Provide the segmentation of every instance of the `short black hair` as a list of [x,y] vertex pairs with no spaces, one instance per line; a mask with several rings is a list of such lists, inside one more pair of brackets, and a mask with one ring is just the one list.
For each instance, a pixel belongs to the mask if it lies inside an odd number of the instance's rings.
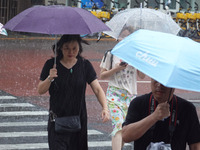
[[[83,50],[81,43],[83,43],[89,45],[89,43],[85,40],[84,40],[79,36],[81,35],[75,35],[77,34],[72,35],[66,34],[64,35],[62,35],[60,39],[56,44],[57,48],[56,46],[56,50],[57,56],[59,60],[63,58],[63,54],[61,48],[62,47],[64,43],[69,43],[73,41],[77,41],[79,45],[79,51],[78,56],[80,56]],[[55,54],[55,43],[53,46],[53,51]]]

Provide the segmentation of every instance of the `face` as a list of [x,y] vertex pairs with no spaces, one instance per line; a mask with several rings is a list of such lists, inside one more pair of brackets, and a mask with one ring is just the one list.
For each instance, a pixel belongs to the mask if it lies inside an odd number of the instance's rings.
[[[166,87],[158,82],[152,79],[151,80],[151,85],[152,93],[156,101],[157,99],[158,103],[162,103],[168,101],[169,96],[170,92],[170,90],[171,88]],[[175,89],[172,89],[172,90],[170,97],[170,101],[172,97]]]
[[79,52],[79,45],[77,41],[71,41],[73,42],[65,43],[64,43],[61,49],[63,54],[63,57],[68,59],[72,59],[76,58]]

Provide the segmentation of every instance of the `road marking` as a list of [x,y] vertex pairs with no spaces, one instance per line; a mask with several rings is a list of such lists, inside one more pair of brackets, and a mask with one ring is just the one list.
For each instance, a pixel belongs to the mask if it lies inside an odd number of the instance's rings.
[[14,138],[12,137],[33,137],[38,136],[39,137],[43,136],[47,136],[47,131],[40,131],[36,132],[2,132],[1,131],[0,136],[1,138],[5,137],[3,138],[7,137],[6,138],[10,137]]
[[[47,131],[39,131],[37,132],[0,132],[0,136],[1,138],[4,137],[8,138],[9,137],[32,137],[39,136],[37,137],[43,136],[47,136]],[[101,135],[104,134],[96,130],[88,130],[88,135]]]
[[[111,141],[98,141],[96,142],[88,142],[88,146],[91,147],[109,147],[107,146],[111,147],[112,145]],[[129,146],[132,144],[128,143],[125,143],[125,146]]]
[[29,103],[2,103],[1,105],[0,103],[0,107],[33,107],[35,106]]
[[47,115],[50,113],[47,111],[15,111],[11,112],[0,112],[0,116],[8,116],[6,117],[15,116],[36,116]]
[[96,130],[88,130],[88,135],[97,135],[104,134]]
[[0,123],[0,127],[7,127],[22,126],[47,126],[47,122],[43,121],[41,122],[8,122]]
[[[4,144],[0,145],[0,149],[8,150],[19,149],[36,149],[49,148],[47,143],[25,143],[23,144]],[[109,148],[112,144],[111,141],[100,141],[96,142],[88,142],[88,147],[108,147],[109,145]],[[126,143],[125,142],[125,146],[129,146],[132,144]]]
[[0,96],[0,99],[18,99],[16,97],[12,96]]
[[4,144],[0,145],[0,149],[3,150],[14,150],[19,149],[21,150],[26,149],[42,149],[43,148],[48,149],[48,144],[46,143],[25,143],[21,144]]
[[[146,84],[147,83],[151,83],[151,81],[137,81],[137,83],[142,83]],[[108,83],[108,80],[98,80],[100,83],[104,82]]]
[[151,81],[137,81],[137,83],[142,83],[146,84],[147,83],[151,83]]

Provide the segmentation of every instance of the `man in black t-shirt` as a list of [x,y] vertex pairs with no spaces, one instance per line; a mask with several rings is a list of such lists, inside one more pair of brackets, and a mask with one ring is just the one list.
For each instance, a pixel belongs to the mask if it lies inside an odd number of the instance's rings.
[[158,82],[152,79],[151,82],[151,86],[152,92],[148,94],[143,95],[136,98],[132,101],[129,107],[125,122],[123,123],[122,136],[124,142],[129,142],[134,141],[134,150],[146,150],[147,146],[152,142],[154,143],[159,142],[163,142],[167,144],[171,144],[171,148],[174,150],[186,150],[186,144],[188,144],[191,150],[200,150],[200,125],[195,106],[191,103],[181,98],[174,95],[174,89],[168,88],[164,86]]

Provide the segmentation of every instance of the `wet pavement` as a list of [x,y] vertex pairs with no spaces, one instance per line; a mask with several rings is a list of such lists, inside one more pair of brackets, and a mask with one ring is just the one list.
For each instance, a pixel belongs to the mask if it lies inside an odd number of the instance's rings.
[[[46,60],[52,57],[53,53],[51,47],[54,43],[55,39],[47,36],[46,37],[26,36],[16,36],[6,37],[0,35],[0,92],[0,96],[3,96],[5,94],[10,95],[16,97],[22,104],[22,102],[35,105],[37,110],[48,111],[48,101],[49,97],[48,93],[42,96],[37,93],[37,87],[41,70]],[[112,130],[110,121],[104,124],[101,122],[100,115],[101,107],[93,93],[90,87],[88,86],[86,95],[86,99],[88,114],[88,128],[106,134],[107,139],[105,140],[110,140],[109,134]],[[100,71],[99,65],[105,51],[112,48],[117,42],[112,39],[103,39],[97,43],[95,39],[89,39],[90,45],[83,45],[83,56],[91,61],[98,75],[99,75]],[[181,90],[176,90],[176,94],[182,97],[193,101],[197,109],[199,118],[200,118],[200,93],[196,92],[187,91]],[[142,80],[138,80],[138,95],[150,92],[150,78],[146,77]],[[105,92],[107,87],[107,82],[100,80],[99,81]],[[0,108],[2,112],[7,108]],[[42,120],[47,120],[43,118]]]

